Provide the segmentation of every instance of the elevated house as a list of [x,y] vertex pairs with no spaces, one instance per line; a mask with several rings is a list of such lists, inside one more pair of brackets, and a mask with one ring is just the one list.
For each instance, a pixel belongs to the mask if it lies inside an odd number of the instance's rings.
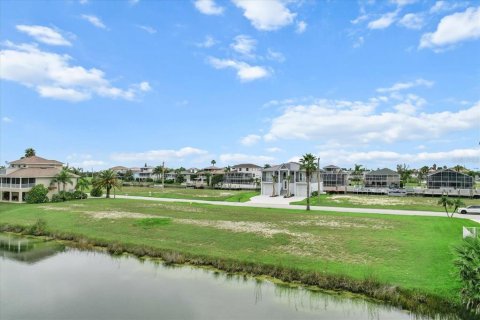
[[400,185],[400,175],[396,172],[392,170],[387,168],[382,168],[384,169],[380,169],[368,172],[365,174],[364,181],[365,187],[370,188],[398,188]]
[[190,168],[180,172],[180,174],[184,176],[185,180],[183,184],[189,185],[190,184],[193,182],[197,175],[197,172],[199,172],[199,169],[195,168]]
[[325,192],[346,192],[348,184],[348,173],[343,171],[340,167],[334,165],[331,165],[323,167],[323,171],[321,175],[324,189]]
[[[41,184],[49,189],[48,196],[50,199],[53,194],[63,191],[63,187],[51,182],[55,177],[63,168],[63,163],[55,160],[50,160],[36,156],[32,156],[9,162],[9,167],[0,172],[0,189],[2,201],[17,202],[21,202],[25,201],[26,196],[33,186]],[[71,173],[71,183],[65,185],[65,191],[74,191],[79,176]]]
[[262,167],[254,164],[247,163],[245,164],[239,164],[232,167],[230,171],[226,171],[224,174],[223,187],[233,189],[250,189],[258,187],[261,179],[262,173]]
[[[263,169],[262,171],[261,194],[269,196],[275,195],[276,196],[285,196],[289,194],[299,197],[307,197],[307,189],[306,172],[301,167],[299,163],[293,162],[289,162]],[[318,191],[317,172],[313,172],[310,183],[310,192]],[[320,182],[320,192],[323,192],[323,186]]]
[[225,172],[224,168],[222,168],[214,166],[210,166],[205,168],[204,168],[196,173],[196,176],[194,180],[191,184],[196,187],[204,187],[208,185],[212,175],[224,174]]
[[428,189],[449,189],[447,188],[456,189],[474,189],[474,178],[466,174],[449,169],[442,169],[430,174],[426,176],[427,186]]
[[145,163],[146,164],[142,167],[138,168],[131,168],[131,169],[133,173],[135,181],[136,180],[144,181],[148,179],[152,179],[154,178],[153,169],[155,169],[151,166],[149,166]]

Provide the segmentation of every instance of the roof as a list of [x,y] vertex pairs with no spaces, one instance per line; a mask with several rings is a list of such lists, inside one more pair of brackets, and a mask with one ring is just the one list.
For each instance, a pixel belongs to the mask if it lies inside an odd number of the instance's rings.
[[238,164],[231,167],[233,168],[261,168],[263,167],[254,164],[248,163],[244,164]]
[[300,169],[300,164],[296,162],[287,162],[289,163],[284,163],[279,165],[275,165],[269,168],[262,169],[264,170],[262,171],[268,172],[273,171],[286,170],[295,171],[299,171]]
[[456,173],[457,174],[461,175],[468,176],[467,174],[450,169],[442,169],[438,170],[434,172],[427,175],[427,177],[444,172]]
[[49,160],[41,157],[35,156],[30,156],[32,157],[28,157],[22,158],[8,163],[11,164],[46,164],[57,165],[61,165],[64,163],[54,160]]
[[116,166],[109,169],[113,170],[128,170],[128,168],[123,166]]
[[[5,177],[18,178],[52,178],[56,176],[63,168],[57,168],[59,167],[55,168],[21,168],[5,175]],[[80,177],[77,175],[72,173],[70,173],[71,178],[75,178]]]
[[380,169],[368,172],[366,175],[400,175],[397,172],[387,168],[382,168],[384,169]]
[[327,168],[340,169],[340,167],[333,165],[329,165],[322,168],[326,169]]
[[223,170],[223,168],[221,168],[213,166],[208,166],[210,167],[207,167],[201,170]]

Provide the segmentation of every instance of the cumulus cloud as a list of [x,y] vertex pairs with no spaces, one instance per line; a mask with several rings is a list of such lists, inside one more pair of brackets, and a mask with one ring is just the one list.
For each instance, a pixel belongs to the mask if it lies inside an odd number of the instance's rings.
[[270,156],[258,155],[250,155],[238,153],[229,153],[225,154],[221,154],[220,157],[220,161],[223,163],[254,163],[258,164],[267,163],[275,160],[275,158]]
[[208,61],[214,68],[218,69],[231,68],[236,70],[237,76],[242,82],[246,82],[268,77],[270,74],[269,70],[265,67],[261,66],[253,66],[241,61],[239,61],[228,59],[220,59],[213,57],[209,57]]
[[443,1],[442,1],[436,1],[434,5],[430,8],[429,12],[435,14],[447,11],[455,10],[455,9],[466,6],[466,2]]
[[244,10],[244,15],[252,24],[256,29],[264,31],[271,31],[279,29],[293,23],[297,13],[293,13],[286,7],[285,2],[278,0],[262,1],[240,0],[233,0],[234,4],[238,7]]
[[437,27],[436,31],[423,34],[421,38],[419,48],[436,48],[448,46],[463,41],[476,39],[480,38],[480,7],[470,7],[463,12],[459,12],[443,17]]
[[296,28],[296,32],[300,34],[305,32],[307,28],[307,23],[304,21],[300,21],[298,22],[297,23]]
[[115,153],[111,155],[111,159],[115,161],[121,162],[140,161],[163,161],[180,160],[184,160],[185,158],[202,155],[206,155],[207,151],[201,149],[190,147],[185,147],[177,150],[169,149],[152,150],[144,152],[132,153]]
[[37,25],[17,25],[16,28],[19,31],[27,34],[32,37],[36,40],[43,43],[51,45],[60,46],[71,46],[71,43],[66,39],[57,31],[51,28],[43,26]]
[[97,28],[106,29],[108,28],[106,26],[99,17],[92,15],[88,15],[84,14],[80,16],[82,17],[81,18],[87,21]]
[[88,69],[78,65],[72,65],[72,57],[42,50],[33,45],[23,44],[17,45],[8,41],[4,44],[7,48],[0,51],[0,78],[19,83],[36,91],[43,97],[74,102],[90,99],[93,94],[104,97],[132,100],[138,95],[139,91],[148,91],[150,87],[147,81],[133,86],[127,89],[122,89],[115,87],[106,79],[103,71],[95,68]]
[[108,164],[105,161],[101,160],[97,160],[93,159],[92,155],[88,154],[79,154],[75,153],[67,156],[68,164],[70,166],[83,168],[87,170],[91,168],[95,168],[104,167]]
[[342,101],[320,100],[310,105],[299,105],[286,108],[280,116],[272,119],[270,129],[264,137],[267,141],[282,139],[321,140],[342,143],[361,143],[365,144],[378,142],[389,143],[400,141],[408,141],[427,138],[434,139],[450,133],[470,130],[478,126],[480,122],[480,101],[469,108],[456,111],[442,111],[430,113],[416,111],[419,105],[425,103],[418,99],[410,101],[412,108],[404,110],[401,105],[390,111],[377,112],[377,108],[381,101],[377,99],[371,99],[367,102],[355,101]]
[[406,82],[400,82],[396,83],[392,86],[387,88],[379,88],[375,91],[382,93],[395,92],[403,90],[412,88],[413,87],[422,86],[429,87],[433,86],[434,82],[419,78],[414,81]]
[[234,38],[234,41],[230,46],[233,50],[243,55],[248,57],[252,57],[254,52],[256,48],[257,41],[249,36],[247,35],[239,35]]
[[424,20],[422,14],[408,13],[401,18],[398,23],[405,28],[418,30],[422,28],[424,24]]
[[217,5],[214,0],[196,0],[194,4],[197,10],[204,14],[209,15],[219,15],[223,14],[224,10],[224,8]]
[[249,146],[253,145],[257,143],[261,140],[261,136],[255,134],[251,134],[244,137],[240,140],[241,144],[246,145],[244,146]]
[[387,28],[393,23],[394,23],[397,18],[398,13],[398,9],[397,11],[386,13],[381,16],[377,19],[369,22],[368,24],[368,28],[371,29],[383,29]]

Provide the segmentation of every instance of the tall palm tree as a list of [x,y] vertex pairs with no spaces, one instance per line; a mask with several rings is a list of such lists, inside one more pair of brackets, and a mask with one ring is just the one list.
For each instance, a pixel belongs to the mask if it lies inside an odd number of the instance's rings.
[[355,164],[354,167],[353,174],[354,178],[352,180],[355,182],[359,183],[361,181],[360,177],[362,173],[364,170],[363,165],[357,164]]
[[164,174],[163,173],[163,167],[161,166],[157,166],[153,169],[152,173],[157,176],[157,183],[160,179],[160,175]]
[[62,168],[62,170],[56,175],[55,176],[52,181],[53,183],[57,183],[57,185],[61,183],[63,186],[63,191],[65,192],[67,182],[68,183],[72,184],[72,176],[68,169],[66,168]]
[[25,151],[25,157],[31,157],[36,155],[36,153],[35,149],[31,148],[27,148]]
[[83,192],[86,190],[87,190],[91,183],[90,182],[86,177],[80,177],[78,180],[75,188],[80,191]]
[[117,188],[121,189],[121,185],[120,182],[117,177],[116,173],[112,170],[108,169],[110,170],[107,170],[101,171],[94,183],[95,187],[97,187],[106,189],[106,198],[110,198],[110,191],[113,187],[114,191]]
[[216,162],[215,160],[211,160],[212,167],[213,166],[215,166]]
[[312,174],[318,169],[317,167],[316,158],[313,154],[307,153],[300,159],[301,169],[305,170],[306,174],[307,186],[307,206],[306,210],[310,210],[310,182]]

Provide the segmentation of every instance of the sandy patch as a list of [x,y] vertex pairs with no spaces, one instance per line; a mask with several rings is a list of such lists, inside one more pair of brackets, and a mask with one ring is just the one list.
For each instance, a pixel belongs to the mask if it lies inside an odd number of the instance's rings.
[[379,205],[392,206],[399,205],[416,204],[416,202],[403,199],[398,197],[376,196],[369,197],[367,196],[342,195],[332,195],[329,199],[334,202],[341,203],[347,201],[352,204],[363,205]]
[[309,219],[298,221],[285,221],[283,222],[289,225],[300,226],[314,226],[331,228],[342,229],[358,228],[379,229],[390,229],[394,228],[388,223],[381,221],[363,221],[360,219],[359,221],[351,222],[321,218],[320,217],[315,219]]
[[135,219],[148,218],[166,218],[166,217],[155,215],[151,215],[139,213],[132,212],[114,211],[81,211],[82,214],[85,214],[90,216],[96,219],[114,219],[131,218]]

